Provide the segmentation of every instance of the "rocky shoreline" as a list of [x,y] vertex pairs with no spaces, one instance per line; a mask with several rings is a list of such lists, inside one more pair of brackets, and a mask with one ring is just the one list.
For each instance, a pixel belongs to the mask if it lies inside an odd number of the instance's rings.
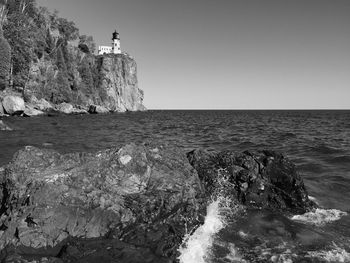
[[288,215],[301,214],[311,210],[316,206],[309,198],[301,177],[293,164],[281,154],[270,151],[262,151],[238,153],[231,151],[209,153],[204,150],[194,150],[186,154],[178,148],[167,145],[146,144],[140,145],[130,144],[120,148],[108,149],[94,153],[83,153],[61,154],[55,151],[28,146],[17,152],[10,163],[0,168],[0,197],[1,201],[0,214],[0,259],[7,262],[176,262],[179,255],[178,248],[182,244],[184,236],[194,231],[204,220],[208,203],[215,197],[222,196],[230,198],[234,204],[242,205],[247,209],[269,209]]
[[[116,112],[105,107],[100,105],[96,105],[92,104],[88,106],[76,105],[72,105],[71,103],[67,103],[53,104],[42,98],[39,101],[35,96],[31,96],[30,101],[26,102],[24,100],[21,96],[17,95],[5,95],[2,99],[0,96],[0,117],[17,116],[30,117],[46,115],[59,114],[70,114],[74,115],[79,114],[103,114]],[[147,109],[140,109],[140,111],[144,111]]]

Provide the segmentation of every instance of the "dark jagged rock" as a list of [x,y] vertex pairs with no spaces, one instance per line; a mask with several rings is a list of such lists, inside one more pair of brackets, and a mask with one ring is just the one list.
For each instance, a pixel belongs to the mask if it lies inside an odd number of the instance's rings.
[[154,262],[165,263],[176,262],[179,247],[185,234],[191,232],[202,222],[206,207],[212,196],[223,196],[248,207],[274,210],[284,213],[302,213],[313,207],[300,176],[291,162],[280,154],[268,151],[236,153],[229,151],[217,153],[209,153],[202,150],[195,150],[187,154],[187,158],[180,149],[171,147],[156,147],[149,145],[138,146],[131,144],[119,149],[110,149],[93,153],[60,154],[54,151],[28,147],[17,152],[11,163],[0,169],[0,250],[0,260],[7,262],[39,262],[43,258],[48,262]]
[[[0,170],[0,249],[3,249],[3,256],[10,257],[15,255],[8,252],[14,248],[15,254],[25,258],[29,258],[39,254],[43,257],[61,257],[66,261],[77,262],[168,262],[175,259],[178,248],[187,229],[192,230],[196,224],[201,205],[198,200],[202,192],[197,174],[188,162],[186,156],[177,149],[168,149],[131,145],[118,149],[111,149],[93,153],[78,153],[62,155],[54,151],[28,147],[16,153],[11,163]],[[76,238],[69,243],[70,238]],[[85,239],[96,240],[90,242]]]
[[195,150],[187,154],[189,160],[191,164],[197,171],[200,178],[209,196],[220,190],[220,195],[228,195],[232,197],[236,197],[239,202],[249,207],[264,208],[283,212],[300,213],[304,213],[316,205],[308,199],[308,195],[301,177],[297,172],[295,165],[281,154],[271,151],[267,151],[236,153],[230,151],[226,151],[218,153],[209,153],[202,150]]

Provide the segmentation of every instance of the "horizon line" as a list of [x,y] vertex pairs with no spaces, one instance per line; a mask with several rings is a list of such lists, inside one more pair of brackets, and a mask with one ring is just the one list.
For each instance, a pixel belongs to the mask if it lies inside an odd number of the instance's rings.
[[210,108],[163,108],[165,109],[159,108],[147,108],[147,110],[170,110],[168,111],[177,110],[189,110],[200,111],[204,110],[223,111],[228,110],[228,111],[232,110],[233,111],[350,111],[350,108],[319,108],[309,109],[297,108],[293,108],[287,109],[289,108],[284,109],[276,108],[266,108],[256,109],[248,108],[244,109],[240,108],[235,109],[233,108],[221,108],[223,109],[217,108],[216,109]]

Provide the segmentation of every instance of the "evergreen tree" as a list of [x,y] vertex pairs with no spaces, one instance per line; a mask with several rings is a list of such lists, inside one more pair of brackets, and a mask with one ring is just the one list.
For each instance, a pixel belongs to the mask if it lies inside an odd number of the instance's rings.
[[94,81],[93,76],[91,70],[91,68],[88,57],[85,57],[81,62],[80,67],[78,68],[80,76],[82,80],[84,88],[87,92],[91,94],[93,90],[94,86]]
[[8,86],[10,74],[11,58],[11,49],[9,44],[7,40],[4,38],[2,29],[0,24],[0,58],[1,56],[0,65],[0,90],[4,89]]
[[84,52],[85,53],[89,53],[93,54],[94,53],[96,49],[96,45],[95,44],[92,36],[82,35],[79,38],[79,46],[80,50]]

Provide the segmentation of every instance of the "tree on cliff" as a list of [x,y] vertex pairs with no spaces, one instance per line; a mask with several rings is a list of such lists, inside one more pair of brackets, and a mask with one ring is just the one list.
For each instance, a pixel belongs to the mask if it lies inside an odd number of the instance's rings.
[[0,90],[1,90],[5,89],[8,85],[10,71],[11,55],[11,49],[9,44],[7,40],[4,38],[1,26],[0,24],[0,55],[1,59],[0,64]]
[[1,59],[0,64],[0,90],[2,90],[6,88],[8,84],[9,76],[10,72],[11,54],[11,50],[10,46],[8,42],[4,37],[2,28],[5,21],[7,17],[7,12],[6,5],[7,1],[3,0],[1,0],[0,3],[0,55]]
[[60,33],[66,41],[73,41],[79,38],[79,31],[77,27],[75,26],[74,22],[68,20],[64,18],[58,18],[58,29]]
[[59,17],[58,12],[50,12],[46,7],[38,7],[35,0],[0,0],[0,25],[3,25],[3,31],[4,37],[0,37],[0,89],[4,88],[8,83],[12,83],[11,88],[22,90],[24,94],[30,94],[50,100],[55,103],[64,102],[74,102],[79,94],[84,97],[85,93],[94,97],[95,87],[98,77],[93,66],[96,46],[92,37],[85,35],[80,36],[79,31],[74,22]]
[[20,13],[15,13],[8,15],[7,21],[4,26],[4,34],[6,38],[7,38],[12,50],[12,55],[11,59],[12,63],[13,85],[23,87],[27,81],[29,72],[30,64],[33,58],[33,41],[31,37],[30,27],[27,24],[27,20],[25,15]]
[[93,75],[91,69],[91,65],[90,65],[88,57],[85,57],[81,62],[80,66],[78,69],[79,72],[82,79],[83,87],[85,90],[87,94],[92,94],[94,86],[94,82]]
[[81,51],[85,53],[89,53],[93,54],[94,53],[96,49],[96,45],[95,44],[92,36],[82,35],[79,38],[79,47]]

